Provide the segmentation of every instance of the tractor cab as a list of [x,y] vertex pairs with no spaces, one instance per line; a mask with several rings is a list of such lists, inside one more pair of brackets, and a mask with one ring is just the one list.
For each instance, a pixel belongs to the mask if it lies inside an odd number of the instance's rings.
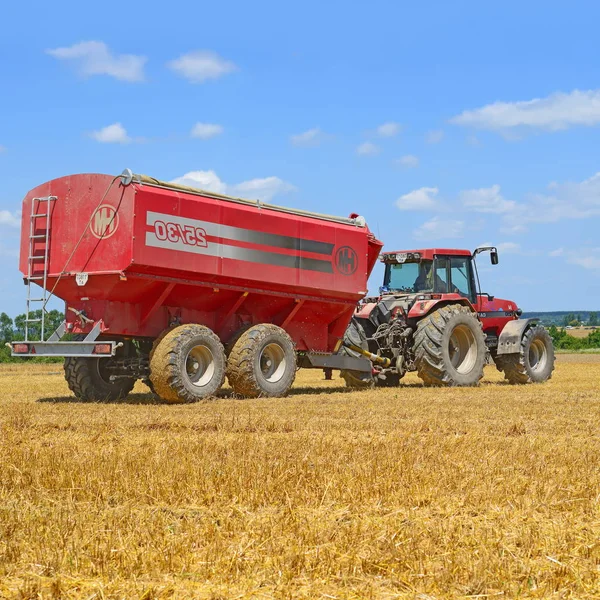
[[[444,249],[440,248],[387,252],[381,254],[380,259],[385,265],[383,285],[379,288],[381,299],[392,296],[398,299],[405,298],[409,305],[414,307],[409,314],[419,317],[432,308],[434,304],[449,302],[470,305],[482,322],[484,331],[493,344],[507,322],[519,317],[521,312],[513,301],[496,298],[489,294],[481,292],[476,265],[476,255],[489,250],[492,265],[498,264],[498,255],[496,247],[479,247],[473,252],[463,249]],[[429,301],[421,313],[420,307],[424,299]]]
[[381,295],[392,294],[458,294],[475,304],[477,299],[477,291],[476,280],[473,264],[474,255],[469,250],[443,249],[427,249],[411,251],[387,252],[380,256],[385,265],[384,281],[380,289]]
[[383,285],[379,289],[381,295],[428,294],[457,294],[470,301],[474,306],[485,300],[493,303],[494,297],[480,290],[475,258],[482,252],[489,251],[492,265],[498,265],[498,255],[496,247],[478,247],[474,252],[458,249],[426,249],[407,251],[384,252],[380,255],[380,259],[385,265]]

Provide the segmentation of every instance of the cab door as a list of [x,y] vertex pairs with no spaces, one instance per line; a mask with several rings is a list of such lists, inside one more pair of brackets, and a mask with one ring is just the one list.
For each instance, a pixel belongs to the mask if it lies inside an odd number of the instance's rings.
[[476,304],[477,294],[472,265],[472,261],[471,256],[449,256],[448,259],[449,279],[450,283],[449,292],[457,293],[466,298],[473,304]]

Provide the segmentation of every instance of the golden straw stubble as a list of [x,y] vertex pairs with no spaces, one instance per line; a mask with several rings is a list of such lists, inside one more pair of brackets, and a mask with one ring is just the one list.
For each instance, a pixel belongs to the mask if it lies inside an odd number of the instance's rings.
[[226,387],[217,401],[175,406],[159,405],[140,382],[125,404],[81,404],[69,394],[59,365],[5,365],[0,370],[0,598],[360,598],[549,597],[595,598],[600,592],[600,514],[599,510],[600,478],[600,355],[559,355],[553,380],[542,385],[510,386],[489,366],[479,388],[424,388],[414,375],[407,376],[400,387],[349,392],[339,377],[327,382],[320,371],[300,371],[292,395],[282,399],[235,400]]

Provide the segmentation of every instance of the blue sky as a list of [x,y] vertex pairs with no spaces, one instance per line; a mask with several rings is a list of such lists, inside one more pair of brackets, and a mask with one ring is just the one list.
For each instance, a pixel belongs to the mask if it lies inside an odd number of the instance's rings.
[[[600,309],[600,74],[598,67],[600,4],[593,2],[382,2],[256,2],[219,3],[173,2],[154,8],[145,3],[12,3],[2,7],[4,27],[0,39],[0,291],[0,310],[13,315],[24,311],[24,290],[17,267],[18,213],[24,193],[40,183],[66,174],[92,171],[118,174],[125,167],[163,179],[176,179],[290,206],[336,214],[362,213],[389,250],[419,247],[468,247],[490,242],[500,247],[500,264],[492,269],[484,256],[481,275],[483,290],[514,300],[526,310]],[[371,290],[378,288],[379,270],[372,278]]]

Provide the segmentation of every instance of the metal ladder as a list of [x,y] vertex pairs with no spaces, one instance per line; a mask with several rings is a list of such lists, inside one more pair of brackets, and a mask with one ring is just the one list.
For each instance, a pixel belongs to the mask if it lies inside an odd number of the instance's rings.
[[[46,196],[48,197],[33,198],[31,204],[30,225],[28,251],[27,296],[26,305],[25,332],[25,341],[29,341],[31,323],[41,323],[41,334],[40,338],[43,342],[45,335],[45,327],[46,305],[51,296],[47,289],[49,246],[49,241],[52,201],[58,200],[56,196]],[[32,282],[40,286],[42,290],[41,297],[32,297],[32,291],[31,286]],[[36,234],[38,219],[46,218],[45,232]],[[30,318],[30,313],[35,310],[36,305],[41,305],[41,318]],[[40,240],[44,240],[43,254],[33,254],[36,250],[36,243]],[[45,212],[36,212],[36,207],[39,211],[41,206],[45,207]],[[37,265],[42,265],[41,271]]]

